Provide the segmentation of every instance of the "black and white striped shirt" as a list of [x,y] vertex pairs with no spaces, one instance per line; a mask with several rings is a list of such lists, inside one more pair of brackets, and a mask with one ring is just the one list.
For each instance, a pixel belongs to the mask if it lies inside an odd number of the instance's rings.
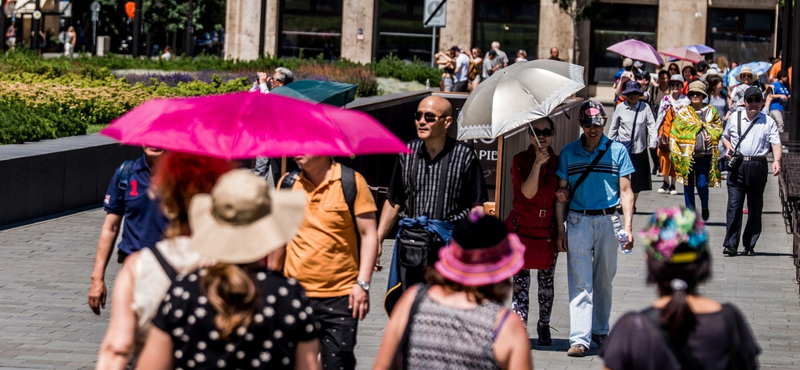
[[[425,215],[432,219],[436,213],[436,203],[439,186],[446,186],[444,196],[443,220],[453,223],[465,218],[471,208],[488,200],[484,176],[479,160],[471,147],[448,136],[444,148],[435,158],[431,159],[422,140],[418,139],[408,143],[408,147],[412,150],[412,154],[403,154],[398,157],[387,193],[387,199],[405,207],[404,213],[406,217],[414,218]],[[448,173],[445,179],[440,179],[442,159],[450,152]],[[412,164],[417,166],[416,177],[412,179]],[[415,194],[410,193],[415,189]]]

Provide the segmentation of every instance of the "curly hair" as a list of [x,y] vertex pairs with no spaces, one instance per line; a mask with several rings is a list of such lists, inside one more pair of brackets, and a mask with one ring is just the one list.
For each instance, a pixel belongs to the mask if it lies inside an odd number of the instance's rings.
[[220,176],[234,168],[230,162],[220,159],[178,152],[166,152],[155,166],[155,173],[153,177],[151,190],[153,194],[159,201],[162,210],[171,221],[166,233],[166,237],[181,235],[181,231],[184,226],[188,227],[188,210],[190,201],[195,194],[209,193]]

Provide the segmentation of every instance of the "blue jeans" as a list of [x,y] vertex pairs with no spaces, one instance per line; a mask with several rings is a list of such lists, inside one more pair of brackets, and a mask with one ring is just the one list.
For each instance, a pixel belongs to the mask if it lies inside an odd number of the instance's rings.
[[702,208],[708,208],[709,190],[708,188],[709,184],[708,179],[711,167],[711,156],[695,157],[694,162],[687,177],[687,184],[684,188],[685,207],[696,210],[695,187],[700,198]]
[[612,281],[616,273],[617,263],[617,250],[619,246],[614,229],[614,222],[619,222],[619,214],[609,215],[588,216],[572,211],[568,214],[567,221],[568,251],[567,256],[570,322],[570,345],[580,344],[588,348],[591,342],[591,334],[603,335],[608,333],[612,299]]

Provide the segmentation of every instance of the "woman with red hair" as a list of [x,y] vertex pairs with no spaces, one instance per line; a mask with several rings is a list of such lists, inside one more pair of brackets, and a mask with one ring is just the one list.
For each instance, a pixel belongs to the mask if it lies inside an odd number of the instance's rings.
[[129,256],[118,273],[114,286],[111,319],[99,353],[97,368],[106,369],[125,369],[129,364],[133,365],[152,325],[151,321],[171,283],[176,276],[190,272],[203,265],[212,263],[187,246],[191,233],[188,220],[188,210],[191,199],[196,194],[209,193],[219,177],[234,168],[225,160],[169,151],[156,166],[150,196],[158,199],[163,212],[170,220],[165,239],[156,244],[154,248],[146,248]]

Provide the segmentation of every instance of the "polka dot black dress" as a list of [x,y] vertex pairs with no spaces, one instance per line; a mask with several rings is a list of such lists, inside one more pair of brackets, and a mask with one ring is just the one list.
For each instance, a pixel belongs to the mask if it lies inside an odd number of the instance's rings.
[[241,327],[234,330],[227,340],[220,338],[220,334],[214,323],[216,313],[201,289],[200,281],[205,274],[205,269],[180,278],[172,284],[153,321],[154,325],[171,336],[174,349],[174,364],[176,369],[293,369],[296,343],[311,340],[320,336],[319,325],[316,321],[303,288],[293,279],[288,279],[275,271],[259,268],[249,270],[258,284],[261,298],[260,306],[249,328]]

